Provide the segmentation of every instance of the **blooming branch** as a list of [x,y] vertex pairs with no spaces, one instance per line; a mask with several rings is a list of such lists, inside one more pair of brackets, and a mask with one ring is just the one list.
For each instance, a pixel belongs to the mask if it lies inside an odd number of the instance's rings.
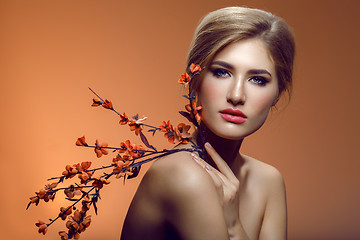
[[[143,164],[147,163],[159,158],[182,151],[186,151],[190,152],[197,151],[201,156],[204,152],[203,145],[205,141],[202,137],[200,129],[199,121],[201,121],[201,106],[196,105],[196,98],[193,91],[190,90],[193,78],[201,73],[202,69],[199,65],[191,64],[190,69],[191,76],[187,73],[182,74],[178,82],[185,85],[189,88],[189,94],[183,97],[188,99],[189,103],[186,107],[187,112],[181,110],[180,114],[187,118],[199,131],[201,139],[197,146],[191,139],[190,130],[191,126],[183,123],[172,125],[169,120],[164,122],[159,126],[155,126],[143,123],[147,120],[147,117],[139,118],[138,113],[130,118],[125,112],[121,113],[115,110],[113,103],[110,100],[102,98],[90,88],[91,91],[95,94],[96,98],[93,98],[91,106],[96,107],[102,106],[103,108],[114,112],[120,117],[119,125],[128,125],[130,130],[134,132],[136,136],[139,136],[144,146],[126,140],[120,143],[118,147],[109,146],[107,142],[100,142],[97,138],[93,146],[87,143],[85,136],[79,137],[75,143],[76,146],[94,149],[97,158],[101,158],[111,153],[115,154],[107,165],[92,168],[92,162],[88,161],[66,166],[60,176],[47,179],[54,182],[46,185],[31,197],[26,209],[33,205],[38,205],[41,201],[46,202],[53,201],[56,195],[59,191],[63,191],[66,200],[73,202],[69,206],[60,208],[59,215],[48,223],[40,220],[35,224],[38,228],[38,232],[45,235],[50,225],[59,219],[64,221],[67,219],[65,226],[67,231],[59,231],[60,239],[78,239],[81,233],[85,231],[90,225],[92,216],[87,213],[92,207],[97,215],[97,203],[100,198],[100,192],[105,186],[110,184],[110,177],[129,179],[137,177]],[[191,148],[169,149],[157,150],[154,146],[150,144],[144,133],[144,128],[153,135],[157,132],[163,132],[168,141],[173,144],[186,144],[191,143]],[[64,187],[58,187],[68,179],[72,179],[77,176],[74,183]]]

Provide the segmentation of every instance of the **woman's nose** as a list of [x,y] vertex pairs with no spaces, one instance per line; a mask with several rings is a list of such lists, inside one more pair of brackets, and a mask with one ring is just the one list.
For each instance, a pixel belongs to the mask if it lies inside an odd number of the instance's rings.
[[240,79],[236,79],[233,84],[230,85],[229,90],[227,96],[227,101],[235,106],[238,105],[242,105],[244,104],[246,100],[246,96],[245,91],[244,81]]

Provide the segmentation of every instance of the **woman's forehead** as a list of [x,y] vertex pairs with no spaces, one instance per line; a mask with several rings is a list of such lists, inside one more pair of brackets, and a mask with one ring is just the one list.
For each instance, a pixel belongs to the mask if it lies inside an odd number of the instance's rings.
[[235,42],[228,45],[216,54],[212,61],[210,62],[209,66],[213,65],[214,63],[221,62],[227,63],[233,67],[241,66],[242,67],[256,68],[266,69],[270,72],[274,72],[275,70],[274,62],[272,58],[269,50],[265,43],[262,40],[255,38],[251,39],[240,40]]

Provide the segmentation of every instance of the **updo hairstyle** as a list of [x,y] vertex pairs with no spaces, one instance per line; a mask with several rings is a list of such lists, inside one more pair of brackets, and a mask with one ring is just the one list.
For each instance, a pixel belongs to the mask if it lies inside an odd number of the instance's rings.
[[[279,85],[279,97],[284,91],[288,92],[290,97],[292,86],[292,80],[293,64],[295,49],[295,44],[293,35],[287,24],[280,18],[268,12],[261,10],[242,7],[228,7],[211,12],[204,17],[198,26],[196,30],[188,53],[186,70],[190,75],[189,68],[192,62],[207,68],[217,54],[223,49],[230,44],[237,41],[246,39],[255,38],[262,40],[267,47],[274,63]],[[192,87],[195,91],[199,91],[201,77],[193,81]]]

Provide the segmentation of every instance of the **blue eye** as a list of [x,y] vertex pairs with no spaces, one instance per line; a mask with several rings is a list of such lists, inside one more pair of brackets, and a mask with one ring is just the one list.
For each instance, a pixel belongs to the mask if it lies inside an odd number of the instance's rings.
[[264,86],[269,82],[266,78],[258,76],[254,76],[252,77],[248,80],[260,86]]
[[214,76],[221,78],[225,77],[230,76],[229,70],[228,72],[227,70],[220,68],[216,68],[218,69],[214,69],[210,71],[212,72]]

